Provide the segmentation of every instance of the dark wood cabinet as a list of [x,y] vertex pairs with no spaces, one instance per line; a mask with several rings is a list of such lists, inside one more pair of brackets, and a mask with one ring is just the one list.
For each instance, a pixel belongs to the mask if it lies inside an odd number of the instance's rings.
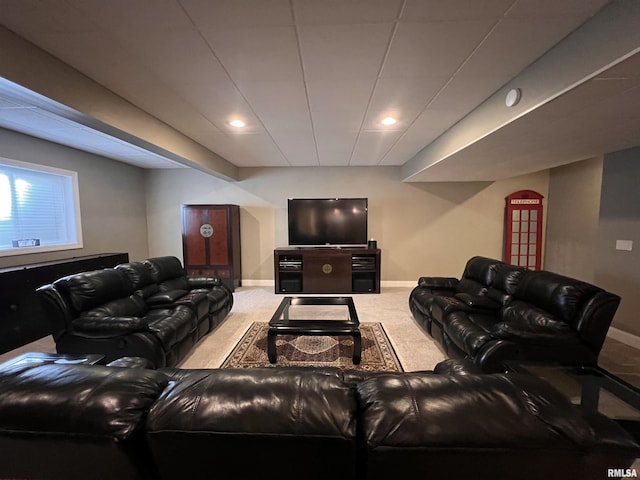
[[51,328],[44,308],[35,294],[37,288],[54,281],[64,276],[86,271],[113,267],[118,264],[128,262],[128,253],[106,253],[24,265],[0,269],[0,353],[4,353],[51,334]]
[[232,290],[241,285],[241,258],[239,205],[182,205],[182,230],[184,263],[187,273],[191,275],[205,275],[220,278]]
[[333,293],[337,294],[356,293],[380,293],[380,269],[381,253],[379,249],[350,248],[281,248],[274,250],[274,267],[275,293],[293,294],[298,293]]

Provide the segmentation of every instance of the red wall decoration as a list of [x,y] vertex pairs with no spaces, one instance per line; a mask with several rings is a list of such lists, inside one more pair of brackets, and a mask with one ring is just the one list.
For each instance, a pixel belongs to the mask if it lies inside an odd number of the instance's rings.
[[542,257],[541,259],[542,245],[543,207],[542,202],[544,196],[532,190],[521,190],[506,197],[504,260],[508,263],[534,270],[541,269]]

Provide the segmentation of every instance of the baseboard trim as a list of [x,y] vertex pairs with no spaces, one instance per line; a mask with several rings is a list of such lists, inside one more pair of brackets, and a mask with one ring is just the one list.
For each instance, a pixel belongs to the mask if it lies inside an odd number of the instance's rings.
[[640,337],[616,328],[610,327],[608,331],[607,336],[626,344],[637,349],[640,349]]
[[274,280],[263,280],[247,279],[243,279],[241,280],[241,284],[242,286],[251,287],[275,287],[275,283]]
[[[275,285],[274,280],[264,280],[246,279],[242,279],[242,286],[251,287],[274,287]],[[414,279],[409,281],[381,281],[381,288],[384,287],[390,288],[397,287],[413,287],[417,285],[417,283]]]

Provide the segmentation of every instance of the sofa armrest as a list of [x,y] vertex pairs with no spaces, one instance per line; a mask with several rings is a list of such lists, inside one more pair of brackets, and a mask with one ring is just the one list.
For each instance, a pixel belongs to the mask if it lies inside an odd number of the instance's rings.
[[125,335],[137,332],[148,331],[149,327],[146,319],[141,317],[112,317],[80,317],[72,321],[73,332],[77,334],[98,338],[110,338],[116,336]]
[[153,362],[146,358],[137,356],[127,356],[125,357],[121,357],[107,364],[106,366],[111,367],[119,368],[140,369],[155,369]]
[[501,308],[501,304],[494,300],[483,295],[477,295],[466,293],[455,293],[455,298],[465,304],[465,305],[474,309],[480,309],[497,310]]
[[189,285],[192,289],[199,288],[211,288],[215,286],[220,286],[221,282],[220,278],[216,277],[202,276],[188,276],[187,279]]
[[491,333],[492,338],[509,340],[519,343],[534,343],[557,344],[577,344],[581,342],[577,332],[564,322],[547,318],[544,322],[530,322],[523,319],[522,321],[502,322],[497,323]]
[[148,305],[153,306],[159,306],[171,304],[175,302],[183,297],[189,293],[185,290],[175,289],[177,290],[169,290],[157,293],[152,296],[148,297],[145,301]]
[[425,288],[436,289],[451,290],[455,290],[456,287],[459,281],[457,278],[449,277],[420,277],[418,281],[418,286]]

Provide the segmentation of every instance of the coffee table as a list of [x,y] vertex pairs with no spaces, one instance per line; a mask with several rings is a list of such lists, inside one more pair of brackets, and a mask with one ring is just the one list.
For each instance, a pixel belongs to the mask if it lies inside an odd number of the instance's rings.
[[362,344],[358,318],[352,297],[284,297],[278,308],[270,320],[267,341],[267,352],[270,363],[276,363],[277,359],[276,342],[276,336],[281,335],[330,336],[352,336],[354,345],[352,358],[354,364],[359,364],[361,360],[361,352]]
[[573,403],[581,405],[587,409],[597,411],[614,420],[636,439],[640,442],[640,390],[636,387],[598,366],[569,366],[531,362],[524,362],[510,361],[505,364],[507,372],[531,374],[546,381],[563,394]]

